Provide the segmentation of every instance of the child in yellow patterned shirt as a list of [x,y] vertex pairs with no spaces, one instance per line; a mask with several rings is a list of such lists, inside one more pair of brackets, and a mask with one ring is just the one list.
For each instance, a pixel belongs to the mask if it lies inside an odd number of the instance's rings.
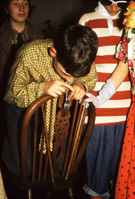
[[[69,101],[71,98],[79,100],[82,99],[85,94],[88,90],[93,90],[96,84],[97,76],[95,65],[93,63],[96,55],[98,44],[98,40],[96,35],[94,31],[90,28],[82,26],[78,26],[70,26],[65,32],[61,31],[58,35],[57,39],[53,41],[49,39],[43,40],[37,40],[23,46],[18,53],[17,58],[11,69],[11,73],[7,89],[7,92],[4,98],[7,117],[7,124],[8,132],[7,136],[5,140],[2,154],[2,158],[4,162],[10,171],[10,172],[20,175],[20,168],[18,154],[18,139],[17,137],[19,134],[18,128],[20,124],[21,119],[25,110],[32,102],[38,98],[43,95],[50,95],[54,97],[57,97],[65,93],[67,87],[70,91],[69,96]],[[57,56],[53,59],[48,53],[48,49],[53,46],[57,49]],[[69,83],[64,82],[68,81]]]

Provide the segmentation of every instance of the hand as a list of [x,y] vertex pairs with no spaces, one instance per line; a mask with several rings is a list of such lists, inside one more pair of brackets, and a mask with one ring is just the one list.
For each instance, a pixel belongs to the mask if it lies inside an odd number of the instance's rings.
[[52,48],[49,48],[49,50],[51,57],[55,58],[57,53],[56,49],[54,47],[50,47]]
[[74,89],[74,91],[71,91],[68,97],[69,101],[71,99],[81,100],[84,96],[86,92],[85,93],[85,88],[84,87],[81,83],[77,82],[77,83],[72,84],[72,86]]
[[113,84],[113,81],[110,77],[103,86],[101,90],[99,92],[97,96],[97,97],[89,93],[85,94],[90,98],[88,98],[84,101],[91,102],[96,106],[94,107],[99,107],[108,101],[113,95],[116,91],[115,92],[115,88]]
[[102,101],[99,96],[94,96],[93,94],[89,93],[88,93],[85,95],[89,98],[87,98],[83,101],[90,102],[92,102],[96,108],[97,107],[98,107],[102,105]]
[[44,86],[43,91],[42,93],[48,95],[52,96],[53,97],[57,97],[61,95],[66,92],[66,88],[67,88],[73,92],[74,92],[74,90],[73,86],[72,86],[67,83],[60,80],[53,80],[55,81],[50,81],[46,82]]

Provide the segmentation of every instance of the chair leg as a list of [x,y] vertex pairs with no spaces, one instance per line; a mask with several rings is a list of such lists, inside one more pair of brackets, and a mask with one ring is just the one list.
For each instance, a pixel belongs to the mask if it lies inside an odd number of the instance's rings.
[[47,199],[51,199],[51,191],[50,190],[46,190],[45,193],[45,198]]
[[28,189],[27,193],[27,197],[28,199],[32,199],[32,190],[30,189]]
[[74,199],[74,195],[73,190],[71,187],[68,187],[68,193],[69,199]]

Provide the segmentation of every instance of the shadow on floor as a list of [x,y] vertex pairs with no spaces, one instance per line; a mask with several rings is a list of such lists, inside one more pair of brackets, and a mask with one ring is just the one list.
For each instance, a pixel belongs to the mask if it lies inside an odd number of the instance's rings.
[[[81,164],[79,168],[80,174],[79,180],[75,181],[73,185],[73,189],[75,197],[73,198],[78,199],[89,199],[89,197],[83,190],[83,185],[87,183],[86,170],[85,159],[83,159]],[[49,194],[43,189],[39,189],[41,190],[33,190],[33,199],[68,199],[68,191],[66,190],[54,191],[56,192],[51,193],[51,195],[47,195]],[[9,184],[6,184],[5,187],[7,193],[8,199],[26,199],[27,197],[27,192],[25,191],[19,190],[16,188],[9,182]]]

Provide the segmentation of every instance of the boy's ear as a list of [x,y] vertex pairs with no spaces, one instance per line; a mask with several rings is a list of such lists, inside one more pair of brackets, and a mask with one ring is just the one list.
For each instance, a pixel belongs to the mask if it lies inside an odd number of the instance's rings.
[[56,49],[54,47],[50,47],[52,48],[49,48],[49,53],[51,57],[55,58],[57,53]]

